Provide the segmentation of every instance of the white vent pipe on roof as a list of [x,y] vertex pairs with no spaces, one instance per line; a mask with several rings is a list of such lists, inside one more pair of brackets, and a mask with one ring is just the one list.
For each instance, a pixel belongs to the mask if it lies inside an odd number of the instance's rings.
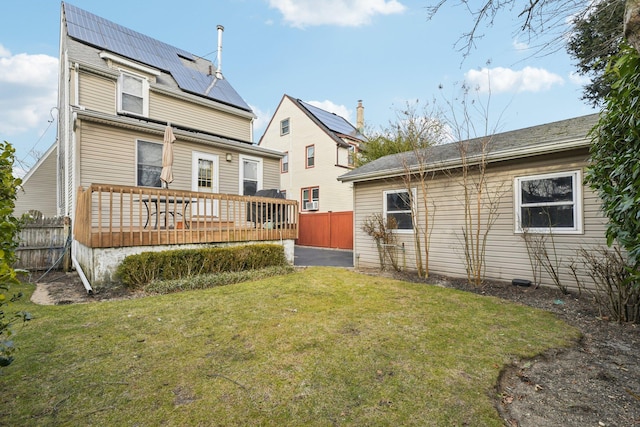
[[216,78],[220,79],[224,78],[222,76],[222,69],[221,65],[222,59],[222,34],[224,30],[224,28],[222,25],[218,25],[217,28],[218,37],[217,52],[217,63]]

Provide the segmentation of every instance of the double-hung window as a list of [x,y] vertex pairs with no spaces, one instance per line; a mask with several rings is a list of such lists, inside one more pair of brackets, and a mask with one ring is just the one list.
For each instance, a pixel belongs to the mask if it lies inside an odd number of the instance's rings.
[[281,160],[281,173],[287,173],[288,171],[289,160],[288,157],[288,152],[285,152],[283,157]]
[[288,118],[283,120],[280,123],[280,135],[283,136],[289,134],[290,130],[290,119]]
[[516,232],[553,233],[582,233],[582,194],[581,175],[580,171],[563,172],[521,177],[515,179],[515,201]]
[[306,147],[306,161],[305,166],[306,168],[310,168],[314,167],[315,163],[315,149],[314,145],[311,145]]
[[141,116],[148,116],[148,106],[149,102],[148,98],[149,88],[148,80],[146,78],[133,74],[125,72],[121,72],[118,81],[118,112],[133,114]]
[[394,223],[397,230],[406,232],[413,231],[412,204],[416,197],[416,192],[413,188],[410,194],[408,190],[404,189],[402,190],[392,190],[384,191],[383,196],[384,219],[385,218],[389,227]]
[[144,141],[137,141],[137,185],[147,187],[161,187],[161,182],[160,177],[162,170],[162,144]]

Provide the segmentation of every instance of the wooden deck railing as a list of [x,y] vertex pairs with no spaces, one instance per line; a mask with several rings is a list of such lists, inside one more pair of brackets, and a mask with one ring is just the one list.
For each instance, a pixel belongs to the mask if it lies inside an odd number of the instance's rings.
[[282,199],[137,187],[100,184],[93,184],[84,190],[81,186],[78,191],[74,230],[75,239],[86,246],[95,248],[137,246],[277,240],[298,238],[298,206],[296,201]]

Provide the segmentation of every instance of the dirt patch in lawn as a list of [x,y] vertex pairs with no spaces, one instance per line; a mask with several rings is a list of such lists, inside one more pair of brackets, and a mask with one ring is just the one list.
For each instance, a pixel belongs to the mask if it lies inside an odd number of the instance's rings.
[[[426,281],[409,274],[372,271],[362,271],[368,274],[379,274],[404,280],[434,284],[501,298],[552,312],[582,332],[582,338],[575,346],[564,349],[555,349],[529,360],[514,360],[503,371],[495,390],[495,405],[507,426],[516,427],[575,426],[640,426],[640,325],[616,323],[602,317],[588,296],[575,294],[563,295],[557,289],[514,286],[509,283],[487,283],[483,288],[474,288],[462,280],[433,275]],[[31,300],[40,304],[58,304],[85,303],[107,300],[140,297],[121,288],[99,289],[89,295],[76,274],[52,272],[40,280]],[[537,325],[522,325],[523,328],[535,328]]]
[[78,303],[86,303],[100,301],[119,299],[129,299],[141,296],[141,294],[133,293],[126,289],[121,287],[114,287],[93,289],[89,293],[84,286],[78,274],[74,272],[68,273],[53,271],[45,275],[34,273],[30,276],[22,279],[29,282],[36,282],[36,288],[31,297],[31,301],[37,304],[44,305],[60,305]]

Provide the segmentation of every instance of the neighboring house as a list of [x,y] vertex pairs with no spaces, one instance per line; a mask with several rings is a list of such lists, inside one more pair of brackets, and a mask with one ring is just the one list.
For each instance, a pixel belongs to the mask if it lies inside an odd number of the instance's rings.
[[282,98],[264,133],[259,142],[259,146],[278,150],[285,153],[280,165],[280,190],[286,193],[286,198],[300,202],[300,210],[304,214],[301,218],[299,244],[351,249],[353,198],[352,185],[338,182],[337,177],[354,168],[355,156],[364,137],[359,130],[363,125],[363,106],[360,100],[357,109],[358,129],[342,117],[285,94]]
[[[572,260],[578,260],[578,249],[606,245],[605,231],[607,221],[600,209],[600,199],[583,183],[585,167],[588,161],[590,141],[587,134],[597,121],[598,115],[591,115],[489,136],[486,173],[488,194],[494,197],[497,217],[486,242],[486,278],[507,281],[517,278],[534,280],[525,238],[543,243],[553,264],[557,258],[562,285],[575,288],[576,283],[568,267]],[[425,151],[421,161],[412,153],[404,153],[383,157],[341,176],[340,181],[354,184],[355,216],[354,260],[356,267],[380,267],[377,248],[373,239],[362,230],[363,223],[374,214],[382,214],[383,218],[396,218],[400,224],[397,230],[399,264],[415,270],[416,253],[414,247],[413,220],[407,187],[402,180],[408,167],[414,171],[420,168],[427,173],[427,205],[429,209],[429,272],[456,277],[466,277],[462,233],[464,225],[463,190],[460,172],[461,158],[457,142],[433,147]],[[424,228],[424,196],[415,178],[411,186],[420,227]],[[480,139],[469,140],[468,160],[472,179],[476,179]],[[551,278],[543,269],[541,284],[550,286],[554,284]],[[589,281],[578,261],[578,273],[582,279]],[[486,218],[489,205],[485,197],[482,216]]]
[[[250,196],[260,189],[279,188],[281,153],[252,145],[254,113],[217,67],[209,61],[101,18],[67,3],[62,3],[61,13],[58,138],[57,145],[57,173],[49,171],[41,182],[51,187],[57,182],[57,214],[71,217],[74,230],[72,254],[76,268],[83,270],[91,282],[100,283],[109,281],[114,268],[126,255],[144,250],[162,250],[176,246],[261,241],[284,242],[288,259],[293,260],[293,242],[297,235],[297,207],[294,202],[268,200],[268,210]],[[173,147],[172,179],[165,185],[161,179],[163,168],[163,147]],[[218,26],[218,61],[220,65],[222,29]],[[27,191],[24,198],[37,199],[37,194]],[[279,218],[271,218],[266,212],[280,212]]]
[[22,185],[17,191],[17,196],[14,210],[14,214],[17,218],[29,211],[40,211],[44,217],[55,217],[57,213],[56,180],[57,150],[57,145],[53,144],[43,155],[22,179]]

